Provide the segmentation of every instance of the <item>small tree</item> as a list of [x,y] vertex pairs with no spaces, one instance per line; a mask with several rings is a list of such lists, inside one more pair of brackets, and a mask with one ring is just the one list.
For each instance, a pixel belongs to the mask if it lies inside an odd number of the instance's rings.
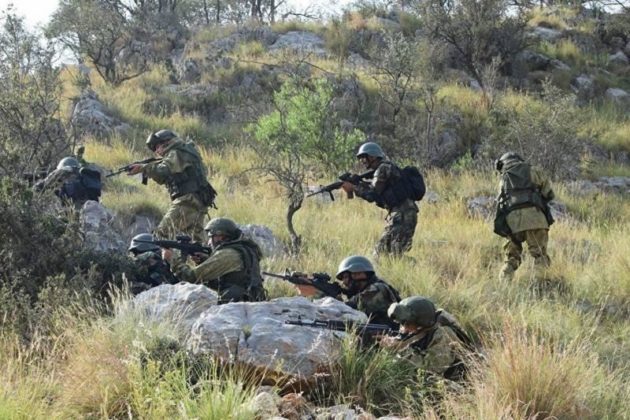
[[364,136],[360,131],[344,132],[339,128],[339,122],[333,106],[334,88],[325,78],[302,84],[293,79],[288,81],[274,94],[273,101],[274,110],[269,114],[261,117],[250,128],[255,140],[254,145],[263,163],[256,169],[271,176],[284,188],[288,202],[287,217],[287,225],[291,241],[291,249],[294,254],[299,253],[301,246],[301,238],[294,229],[293,218],[296,212],[301,208],[304,197],[303,185],[310,170],[317,165],[336,171],[348,166],[353,156],[352,151]]
[[26,30],[24,26],[23,18],[16,16],[9,7],[0,17],[0,87],[1,92],[0,99],[0,175],[11,175],[48,167],[70,149],[64,128],[58,119],[60,100],[60,83],[58,79],[58,71],[53,65],[55,50],[49,45],[43,45],[40,37]]

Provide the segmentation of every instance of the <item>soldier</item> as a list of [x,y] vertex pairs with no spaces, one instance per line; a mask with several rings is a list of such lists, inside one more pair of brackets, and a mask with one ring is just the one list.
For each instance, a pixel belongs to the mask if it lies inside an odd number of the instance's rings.
[[34,187],[36,191],[41,191],[52,190],[60,199],[65,204],[71,204],[77,209],[81,209],[84,203],[89,200],[99,201],[101,193],[101,180],[99,172],[81,165],[76,157],[70,156],[60,160],[56,169],[49,174],[46,178],[36,183]]
[[250,239],[245,238],[235,222],[226,218],[214,218],[205,226],[209,239],[209,244],[213,250],[212,254],[193,268],[189,266],[180,260],[175,261],[170,250],[163,250],[163,256],[167,261],[172,262],[171,266],[178,279],[193,283],[201,283],[215,290],[219,295],[219,303],[246,301],[262,301],[266,299],[266,294],[262,284],[259,261],[262,257],[262,253],[258,245]]
[[400,255],[411,248],[413,236],[416,228],[419,208],[412,199],[406,197],[406,192],[398,190],[402,173],[400,168],[390,161],[385,159],[385,155],[378,144],[368,141],[361,146],[356,156],[366,169],[373,169],[375,172],[371,183],[361,182],[357,185],[345,181],[342,187],[347,193],[353,192],[360,197],[369,202],[374,202],[380,207],[388,211],[386,227],[375,249],[375,254],[379,255],[384,253],[396,255]]
[[547,253],[548,233],[549,228],[553,221],[548,204],[554,197],[549,180],[540,169],[528,165],[517,153],[509,152],[501,156],[494,165],[501,175],[500,191],[495,222],[495,233],[508,238],[503,248],[505,257],[504,263],[500,275],[501,280],[512,280],[522,260],[523,242],[527,243],[529,253],[533,257],[536,270],[539,275],[550,265],[550,259]]
[[148,148],[164,159],[160,161],[144,164],[137,164],[130,167],[128,174],[132,175],[140,173],[160,184],[165,184],[172,200],[169,208],[154,233],[157,238],[173,238],[178,234],[187,234],[200,243],[203,239],[203,222],[209,206],[214,207],[214,199],[217,193],[207,181],[207,170],[203,163],[199,153],[193,142],[185,142],[177,137],[175,133],[169,130],[161,130],[150,135],[146,142]]
[[427,373],[453,380],[461,379],[466,371],[462,356],[466,348],[471,347],[471,341],[452,315],[442,310],[437,310],[431,300],[420,296],[412,296],[391,305],[388,310],[389,317],[400,324],[400,335],[395,337],[388,336],[381,338],[380,345],[396,350],[399,354]]
[[171,271],[168,263],[161,258],[160,249],[157,245],[144,242],[145,241],[153,241],[153,236],[148,233],[145,233],[134,236],[128,249],[128,251],[137,265],[138,271],[134,280],[130,282],[130,291],[135,295],[156,286],[163,284],[176,284],[177,280]]
[[[345,258],[339,265],[336,276],[343,286],[342,293],[347,297],[336,296],[337,300],[342,300],[349,306],[365,313],[369,318],[369,322],[388,325],[396,327],[395,323],[387,316],[387,310],[391,304],[400,301],[400,296],[397,290],[383,280],[377,277],[372,263],[365,257],[356,255]],[[324,294],[311,285],[295,285],[303,296],[322,298]]]

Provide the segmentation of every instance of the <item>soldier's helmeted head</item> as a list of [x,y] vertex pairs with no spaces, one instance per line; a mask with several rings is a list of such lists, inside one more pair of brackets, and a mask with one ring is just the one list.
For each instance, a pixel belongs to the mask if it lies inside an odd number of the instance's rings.
[[359,149],[356,155],[357,159],[361,159],[362,157],[369,156],[382,159],[386,157],[381,147],[377,143],[373,142],[367,142],[362,144]]
[[57,164],[57,169],[63,169],[68,170],[77,169],[81,166],[79,162],[75,157],[69,156],[70,157],[65,157],[59,161],[58,166]]
[[242,234],[242,232],[236,223],[232,220],[228,218],[223,218],[221,217],[210,220],[204,228],[206,231],[210,240],[210,243],[214,246],[226,241],[230,241],[238,239]]
[[153,241],[154,239],[152,234],[148,233],[144,233],[136,235],[132,239],[129,247],[127,251],[136,255],[146,252],[160,252],[160,247],[154,244],[139,241]]
[[422,296],[412,296],[404,299],[397,303],[393,303],[388,309],[388,316],[393,320],[401,324],[412,324],[417,327],[426,328],[432,327],[436,322],[436,308],[432,301]]
[[524,160],[519,154],[510,151],[503,154],[499,159],[495,160],[495,169],[500,172],[506,164],[515,161],[519,162],[523,162]]
[[336,278],[342,281],[344,285],[350,292],[357,293],[363,290],[368,285],[368,281],[374,276],[375,270],[371,262],[366,257],[356,255],[350,256],[341,261],[336,274]]
[[158,145],[164,143],[178,137],[177,134],[170,130],[164,129],[153,133],[147,138],[146,145],[150,150],[155,151]]

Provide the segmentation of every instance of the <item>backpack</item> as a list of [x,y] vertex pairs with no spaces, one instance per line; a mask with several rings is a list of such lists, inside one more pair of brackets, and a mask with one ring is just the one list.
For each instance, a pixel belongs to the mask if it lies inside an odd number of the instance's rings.
[[82,167],[79,172],[80,174],[81,182],[84,192],[85,197],[89,200],[99,201],[101,194],[102,184],[100,172],[84,167]]
[[408,198],[414,201],[420,201],[424,196],[426,192],[426,186],[422,175],[419,171],[417,167],[411,166],[407,166],[402,169],[402,175],[401,180],[404,180]]

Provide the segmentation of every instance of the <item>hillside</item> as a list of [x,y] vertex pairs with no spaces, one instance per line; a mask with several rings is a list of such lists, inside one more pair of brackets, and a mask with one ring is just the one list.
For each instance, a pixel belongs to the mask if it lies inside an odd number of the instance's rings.
[[[627,418],[630,411],[630,344],[630,201],[630,21],[627,9],[615,14],[557,6],[508,11],[503,1],[455,2],[453,11],[405,3],[404,11],[377,3],[362,3],[330,21],[248,21],[225,15],[221,24],[201,23],[186,1],[166,13],[148,9],[120,21],[114,10],[92,10],[91,21],[82,21],[70,11],[98,3],[69,1],[51,21],[47,34],[69,44],[75,35],[112,24],[130,39],[117,41],[112,68],[82,49],[82,64],[54,68],[48,50],[7,14],[3,19],[1,80],[6,93],[0,102],[1,140],[0,229],[0,418],[377,418],[566,418]],[[85,217],[59,209],[53,194],[36,194],[16,175],[52,167],[79,144],[85,145],[85,159],[104,173],[150,155],[144,144],[147,135],[165,127],[198,144],[219,197],[211,214],[270,228],[286,249],[262,260],[263,271],[334,272],[345,255],[369,255],[383,228],[384,211],[364,201],[337,194],[332,202],[319,195],[304,199],[292,217],[294,233],[286,229],[291,190],[303,194],[347,171],[360,172],[353,155],[366,138],[379,142],[394,161],[422,167],[429,191],[422,202],[412,249],[401,258],[375,258],[376,272],[406,296],[425,295],[457,317],[478,346],[467,381],[461,387],[432,389],[385,350],[361,351],[347,338],[329,376],[299,395],[279,379],[263,381],[255,371],[190,356],[170,322],[158,322],[130,309],[123,273],[130,272],[125,246],[134,234],[157,223],[170,201],[164,187],[122,175],[105,179],[101,202],[112,217],[88,238]],[[499,282],[502,240],[491,232],[498,179],[491,162],[506,150],[515,150],[550,173],[556,195],[549,247],[552,264],[544,278],[537,277],[528,258],[511,283]],[[289,191],[272,169],[295,161],[296,154],[302,158],[293,175],[300,185]],[[297,295],[289,282],[264,280],[270,298]],[[110,247],[106,252],[87,245],[92,240]]]

